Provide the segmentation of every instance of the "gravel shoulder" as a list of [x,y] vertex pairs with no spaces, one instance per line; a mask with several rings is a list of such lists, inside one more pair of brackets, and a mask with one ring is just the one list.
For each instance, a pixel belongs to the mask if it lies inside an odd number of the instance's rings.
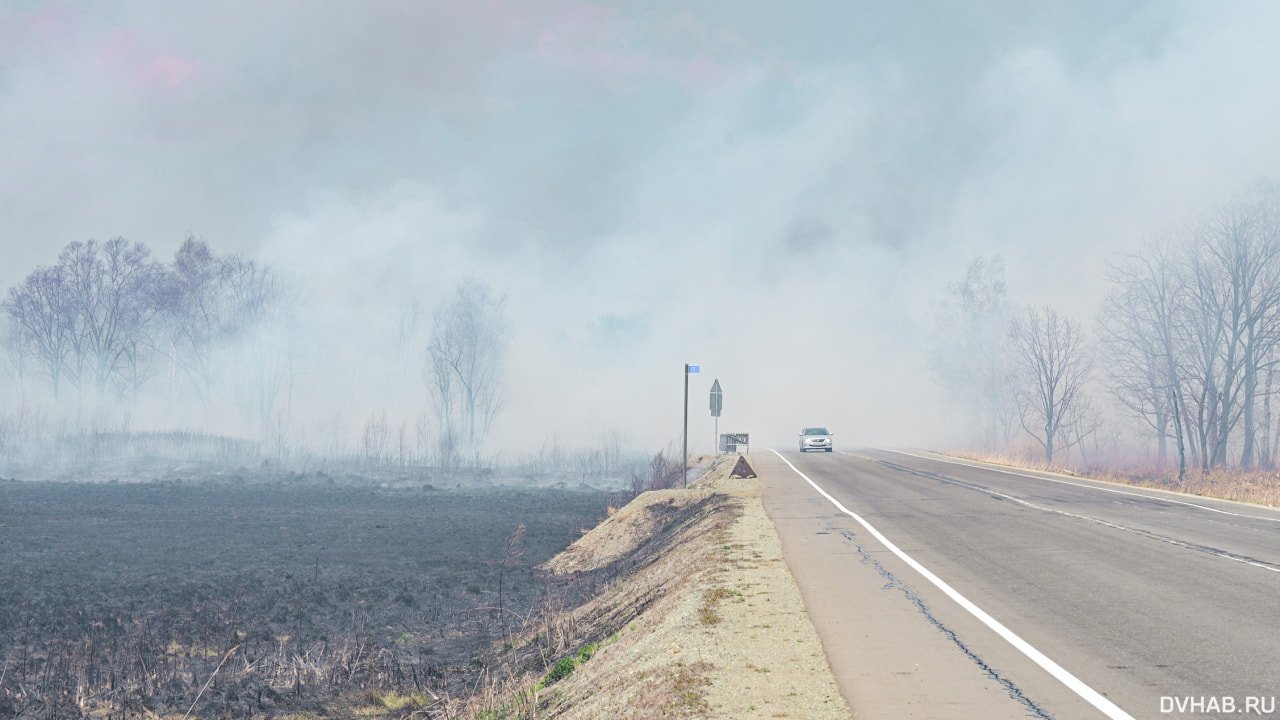
[[707,574],[694,598],[686,598],[685,605],[697,605],[697,594],[721,596],[714,610],[720,621],[708,625],[696,616],[666,623],[662,629],[677,643],[683,638],[684,651],[710,664],[706,697],[712,717],[739,718],[761,717],[822,718],[848,718],[851,714],[840,694],[817,634],[805,608],[801,594],[784,561],[780,540],[762,505],[760,484],[755,478],[716,480],[716,487],[740,502],[740,514],[729,528],[718,568]]

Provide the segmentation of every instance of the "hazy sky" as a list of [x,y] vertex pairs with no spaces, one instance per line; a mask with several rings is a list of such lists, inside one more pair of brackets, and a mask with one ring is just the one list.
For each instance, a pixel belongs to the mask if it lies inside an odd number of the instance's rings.
[[339,411],[353,424],[380,406],[404,413],[427,402],[423,383],[390,394],[378,379],[395,310],[411,300],[432,308],[469,275],[508,295],[513,329],[499,439],[527,447],[555,432],[565,444],[580,444],[602,428],[618,427],[639,445],[657,446],[679,435],[682,362],[703,364],[691,387],[691,435],[696,450],[711,446],[706,390],[717,377],[727,393],[720,427],[788,447],[802,424],[829,424],[841,443],[930,443],[944,437],[924,356],[933,299],[975,254],[1003,253],[1015,303],[1054,303],[1084,322],[1097,310],[1103,260],[1263,179],[1280,177],[1280,3],[1143,2],[550,2],[525,0],[293,2],[5,2],[0,9],[0,284],[8,288],[71,241],[124,235],[168,259],[186,234],[290,271],[307,289],[308,322],[317,332],[298,406],[318,419]]

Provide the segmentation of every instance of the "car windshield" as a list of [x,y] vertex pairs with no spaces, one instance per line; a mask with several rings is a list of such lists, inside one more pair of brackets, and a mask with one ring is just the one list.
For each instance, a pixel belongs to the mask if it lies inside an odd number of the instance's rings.
[[828,431],[824,428],[806,428],[804,432],[805,435],[829,435]]

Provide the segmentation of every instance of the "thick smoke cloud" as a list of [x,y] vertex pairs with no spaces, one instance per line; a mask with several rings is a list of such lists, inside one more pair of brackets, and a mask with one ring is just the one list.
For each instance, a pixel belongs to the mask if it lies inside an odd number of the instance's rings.
[[511,299],[506,405],[493,434],[505,448],[534,447],[552,434],[571,444],[616,426],[640,446],[656,447],[678,434],[682,362],[701,362],[706,372],[692,383],[691,445],[710,448],[705,388],[718,376],[726,392],[721,429],[751,431],[760,442],[788,445],[801,424],[828,424],[842,443],[932,443],[949,438],[925,359],[933,297],[977,255],[1002,254],[1015,303],[1052,303],[1082,321],[1096,312],[1106,258],[1211,207],[1280,166],[1277,7],[1266,3],[916,3],[779,6],[770,3],[386,2],[219,3],[200,7],[151,2],[10,4],[0,12],[0,214],[6,220],[0,283],[11,287],[71,241],[124,236],[167,260],[190,232],[220,251],[269,264],[297,281],[305,312],[298,322],[312,340],[297,390],[297,410],[312,441],[382,409],[405,415],[428,410],[421,373],[392,369],[387,348],[402,310],[416,302],[426,318],[464,278],[480,278]]

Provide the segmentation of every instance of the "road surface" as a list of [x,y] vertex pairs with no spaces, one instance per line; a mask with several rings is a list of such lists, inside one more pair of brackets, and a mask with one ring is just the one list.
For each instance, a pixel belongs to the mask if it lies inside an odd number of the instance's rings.
[[960,461],[922,453],[870,449],[835,453],[757,452],[751,458],[764,488],[765,505],[781,536],[784,552],[845,695],[859,718],[1187,718],[1280,717],[1280,512],[1267,508]]

